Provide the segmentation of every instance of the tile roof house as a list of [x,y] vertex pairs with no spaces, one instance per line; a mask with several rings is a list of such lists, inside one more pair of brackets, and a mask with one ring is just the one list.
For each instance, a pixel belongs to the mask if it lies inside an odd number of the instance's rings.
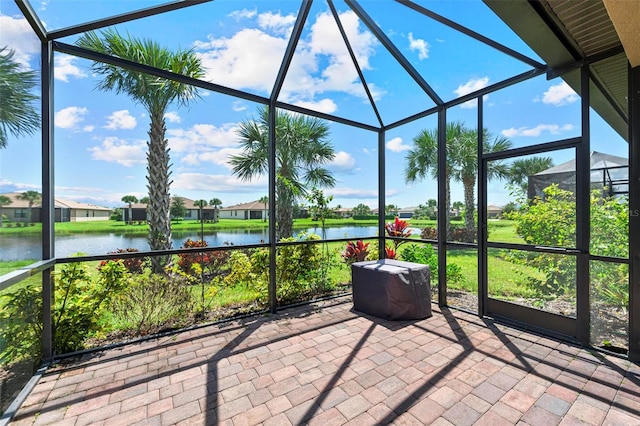
[[239,204],[232,206],[221,208],[219,214],[221,219],[240,219],[244,220],[249,219],[261,219],[266,220],[268,217],[269,204],[257,201],[253,201],[248,203]]
[[[100,206],[72,201],[59,198],[55,198],[55,222],[73,222],[92,221],[109,220],[112,209],[107,207]],[[21,194],[19,192],[2,194],[12,201],[8,204],[4,204],[1,209],[0,214],[11,222],[29,222],[34,223],[41,222],[42,212],[42,208],[39,202],[33,204],[31,208],[31,217],[29,217],[29,201],[18,198]]]
[[[132,221],[147,221],[147,205],[143,203],[131,203],[131,220],[129,217],[129,205],[125,204],[123,207],[123,221],[127,222]],[[194,200],[184,197],[171,197],[171,201],[173,202],[174,198],[181,198],[186,209],[186,212],[182,219],[187,220],[200,220],[200,207],[196,206]],[[202,208],[202,215],[204,220],[216,220],[216,210],[220,211],[212,206],[206,206]]]

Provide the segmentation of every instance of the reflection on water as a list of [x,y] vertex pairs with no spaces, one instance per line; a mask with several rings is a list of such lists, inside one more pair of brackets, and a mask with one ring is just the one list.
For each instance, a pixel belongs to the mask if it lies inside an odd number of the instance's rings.
[[[76,235],[56,236],[55,241],[55,257],[67,257],[79,253],[87,255],[96,255],[103,254],[126,248],[133,248],[143,251],[150,250],[146,236],[137,236],[110,234],[74,234]],[[0,261],[34,259],[41,259],[41,235],[0,235]],[[227,243],[237,245],[258,244],[262,242],[269,242],[268,229],[248,230],[232,230],[212,232],[205,232],[204,239],[209,246],[221,246]],[[326,228],[324,239],[352,238],[373,237],[377,235],[377,226],[345,226]],[[184,233],[173,233],[173,248],[179,248],[186,239],[200,240],[200,233],[191,231]],[[303,232],[316,234],[322,236],[322,230],[319,226],[310,228],[294,230],[295,237]]]

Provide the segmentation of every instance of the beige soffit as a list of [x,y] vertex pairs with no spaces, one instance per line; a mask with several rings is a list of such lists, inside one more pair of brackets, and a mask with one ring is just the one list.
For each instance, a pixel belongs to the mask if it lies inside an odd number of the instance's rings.
[[[580,61],[599,54],[605,54],[616,48],[622,46],[616,30],[601,0],[483,0],[504,22],[534,50],[551,69],[561,69],[573,63],[579,65]],[[593,80],[590,86],[590,103],[595,111],[624,138],[628,139],[627,60],[625,52],[621,52],[606,59],[593,63],[591,69]],[[578,69],[563,75],[562,79],[570,85],[576,93],[580,93],[580,73]],[[640,3],[640,0],[628,0],[632,3]],[[614,0],[614,2],[626,2],[627,0]]]
[[607,12],[616,30],[632,67],[640,66],[640,1],[636,0],[603,0]]

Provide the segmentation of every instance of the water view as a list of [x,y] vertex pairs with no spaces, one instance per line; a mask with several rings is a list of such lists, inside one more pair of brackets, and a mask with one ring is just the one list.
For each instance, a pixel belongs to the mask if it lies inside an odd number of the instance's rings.
[[[67,257],[80,253],[87,255],[98,255],[126,248],[135,248],[141,251],[145,251],[149,248],[146,236],[119,234],[79,234],[63,236],[57,236],[55,240],[55,252],[57,257]],[[0,261],[35,259],[41,258],[41,237],[37,235],[0,235]],[[258,244],[262,242],[268,242],[269,237],[267,228],[257,230],[233,230],[205,232],[204,239],[209,246],[221,246],[228,242],[238,245]],[[377,235],[377,226],[343,226],[325,228],[325,239],[354,238],[372,237]],[[199,232],[173,233],[173,248],[179,248],[186,239],[198,240],[201,238]],[[305,229],[294,229],[294,237],[304,232],[322,235],[322,230],[319,226]]]

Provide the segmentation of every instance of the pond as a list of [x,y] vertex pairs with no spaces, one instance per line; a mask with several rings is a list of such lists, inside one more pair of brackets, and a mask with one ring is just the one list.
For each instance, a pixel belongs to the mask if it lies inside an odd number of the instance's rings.
[[[98,255],[126,248],[135,248],[141,251],[149,250],[147,236],[119,234],[109,233],[111,234],[78,234],[63,236],[57,236],[55,240],[55,252],[57,257],[67,257],[79,253],[87,255]],[[41,258],[41,237],[37,235],[0,235],[0,261],[35,259]],[[221,246],[228,242],[237,245],[258,244],[262,242],[268,242],[268,229],[248,230],[233,229],[235,230],[215,231],[205,232],[204,238],[209,246]],[[342,226],[338,227],[326,227],[325,232],[325,239],[376,237],[378,230],[377,226]],[[179,248],[186,239],[200,240],[200,232],[189,231],[191,232],[173,234],[173,248]],[[294,229],[294,235],[296,236],[303,232],[322,235],[322,230],[319,226],[305,229]]]

